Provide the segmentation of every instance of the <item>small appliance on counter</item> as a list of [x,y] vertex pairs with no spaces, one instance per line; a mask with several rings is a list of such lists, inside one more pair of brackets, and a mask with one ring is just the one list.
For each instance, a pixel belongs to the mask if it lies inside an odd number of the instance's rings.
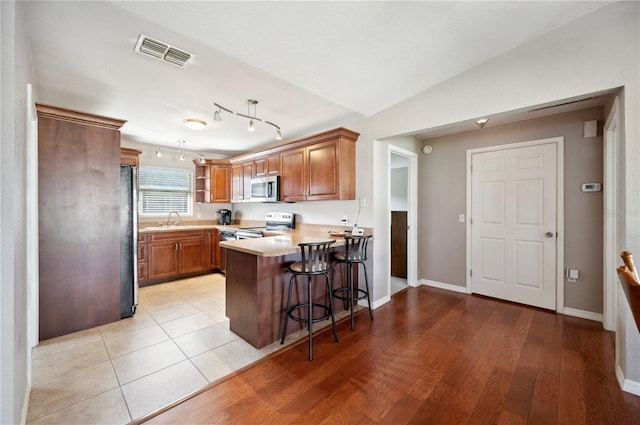
[[225,209],[221,209],[217,211],[218,215],[218,224],[223,225],[230,225],[231,223],[231,210]]

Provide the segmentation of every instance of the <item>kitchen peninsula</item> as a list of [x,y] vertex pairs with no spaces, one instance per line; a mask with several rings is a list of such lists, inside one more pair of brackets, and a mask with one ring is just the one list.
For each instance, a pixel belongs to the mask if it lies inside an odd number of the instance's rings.
[[[304,225],[300,228],[277,233],[260,238],[231,241],[221,241],[220,246],[227,249],[226,258],[226,314],[230,321],[230,329],[256,348],[261,348],[279,339],[282,334],[283,316],[286,304],[285,283],[289,281],[290,275],[287,270],[289,264],[299,260],[299,243],[317,242],[335,240],[334,250],[344,249],[344,237],[331,235],[325,226]],[[315,285],[316,290],[313,297],[323,303],[325,294],[323,285]],[[294,321],[289,321],[287,334],[300,330],[303,325]],[[334,287],[342,286],[342,273],[336,272]],[[334,311],[338,312],[344,310],[343,303],[334,303]],[[298,296],[294,290],[294,297]]]

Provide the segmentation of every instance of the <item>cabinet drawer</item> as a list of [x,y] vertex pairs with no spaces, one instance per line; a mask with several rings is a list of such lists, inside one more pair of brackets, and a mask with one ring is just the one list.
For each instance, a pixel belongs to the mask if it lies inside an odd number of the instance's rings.
[[137,258],[138,262],[146,262],[148,257],[148,245],[145,243],[140,243],[138,246],[138,251]]
[[177,241],[185,239],[201,238],[202,240],[204,237],[204,230],[179,230],[177,231],[163,231],[151,233],[149,234],[150,238],[149,242],[168,241]]
[[139,262],[137,266],[138,270],[138,282],[140,282],[148,280],[148,266],[147,262]]

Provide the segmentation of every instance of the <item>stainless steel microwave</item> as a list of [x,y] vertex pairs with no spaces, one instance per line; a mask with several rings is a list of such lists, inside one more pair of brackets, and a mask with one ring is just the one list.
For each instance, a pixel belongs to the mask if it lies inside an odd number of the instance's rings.
[[250,184],[251,191],[250,194],[250,200],[253,202],[275,202],[280,200],[280,176],[270,176],[261,178],[251,179]]

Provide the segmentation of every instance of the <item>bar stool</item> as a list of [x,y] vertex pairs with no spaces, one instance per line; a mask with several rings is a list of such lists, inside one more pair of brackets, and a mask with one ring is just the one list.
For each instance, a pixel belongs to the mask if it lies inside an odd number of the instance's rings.
[[[354,302],[366,298],[368,302],[368,307],[371,320],[373,319],[366,265],[367,255],[367,245],[373,235],[363,236],[345,236],[345,250],[334,254],[334,262],[332,268],[331,280],[333,281],[336,266],[342,264],[346,265],[347,271],[347,286],[334,289],[332,291],[333,296],[349,303],[350,307],[351,323],[351,330],[355,330],[354,321]],[[366,289],[354,288],[353,281],[353,267],[354,263],[357,267],[360,263],[364,269],[365,285]]]
[[[317,322],[331,318],[335,340],[338,341],[333,311],[331,278],[329,274],[330,262],[330,249],[335,240],[312,243],[301,243],[298,245],[301,250],[301,261],[293,263],[289,266],[289,270],[292,274],[289,284],[288,296],[283,333],[281,344],[283,344],[286,336],[288,320],[290,318],[293,320],[307,324],[309,333],[309,360],[312,360],[312,323]],[[324,275],[326,278],[326,285],[328,305],[313,302],[312,282],[314,275]],[[292,289],[299,275],[307,276],[307,295],[306,302],[297,305],[291,306],[291,297]],[[313,317],[314,307],[319,308],[325,313],[319,317]],[[302,309],[307,309],[306,315],[302,312],[297,315],[293,313]]]

